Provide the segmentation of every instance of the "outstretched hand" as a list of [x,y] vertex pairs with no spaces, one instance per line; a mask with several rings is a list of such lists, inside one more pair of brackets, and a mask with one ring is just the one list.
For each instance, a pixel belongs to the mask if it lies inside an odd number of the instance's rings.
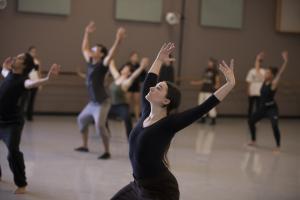
[[2,66],[7,69],[11,69],[11,67],[13,63],[13,58],[11,57],[9,57],[4,60],[6,61],[4,61]]
[[220,70],[224,75],[226,79],[226,82],[233,86],[235,85],[234,67],[234,60],[232,59],[231,58],[230,65],[229,67],[224,60],[219,64],[219,68]]
[[47,78],[49,79],[52,78],[53,74],[54,76],[57,75],[58,75],[61,69],[61,66],[57,64],[54,64],[50,67]]
[[116,38],[120,40],[123,40],[126,36],[126,29],[122,27],[119,27],[116,34]]
[[161,48],[158,54],[157,59],[161,61],[162,62],[170,61],[170,62],[175,60],[174,58],[170,58],[169,56],[175,49],[175,44],[170,42],[168,44],[164,43],[164,44]]
[[86,33],[91,33],[95,31],[96,29],[95,23],[92,21],[90,22],[89,23],[86,27],[85,30]]

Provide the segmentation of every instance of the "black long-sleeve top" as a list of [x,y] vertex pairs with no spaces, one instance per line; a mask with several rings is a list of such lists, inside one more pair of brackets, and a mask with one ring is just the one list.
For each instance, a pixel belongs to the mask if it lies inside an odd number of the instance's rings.
[[176,132],[177,132],[191,124],[205,114],[211,109],[217,105],[220,101],[213,95],[202,104],[196,107],[192,108],[180,113],[169,115],[162,119],[147,127],[143,128],[143,122],[149,115],[151,110],[150,103],[145,98],[149,91],[149,89],[157,84],[157,75],[149,72],[144,82],[142,93],[142,115],[135,128],[131,131],[129,141],[129,155],[133,171],[134,177],[138,179],[144,179],[158,176],[168,169],[165,165],[163,161],[164,154],[166,149],[169,145]]

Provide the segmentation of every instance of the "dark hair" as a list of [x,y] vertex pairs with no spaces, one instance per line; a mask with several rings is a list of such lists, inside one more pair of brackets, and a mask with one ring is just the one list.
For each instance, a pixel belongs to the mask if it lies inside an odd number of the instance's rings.
[[135,72],[134,71],[133,67],[132,66],[128,61],[127,63],[123,64],[119,70],[120,73],[125,67],[129,67],[130,74],[131,73]]
[[101,48],[100,52],[103,53],[102,59],[103,59],[107,56],[108,52],[108,50],[105,46],[101,44],[97,44],[96,46],[100,48]]
[[28,76],[28,75],[35,66],[33,57],[28,53],[25,53],[24,61],[23,63],[25,67],[23,71],[23,75]]
[[218,65],[218,60],[212,57],[210,57],[209,60],[210,61],[213,63],[213,68],[216,69],[217,69]]
[[278,68],[274,66],[270,66],[268,69],[270,70],[273,76],[276,76],[278,72]]
[[[177,109],[179,107],[181,100],[181,93],[177,86],[174,84],[168,81],[166,81],[167,87],[168,85],[168,89],[167,93],[166,98],[170,100],[170,102],[167,106],[166,104],[167,110],[168,115],[173,109]],[[169,143],[168,145],[165,149],[164,153],[163,162],[166,166],[167,167],[169,167],[169,163],[167,155],[170,145]]]
[[167,113],[171,112],[170,111],[179,107],[181,100],[181,93],[179,89],[178,89],[176,85],[168,81],[166,81],[167,87],[168,85],[168,89],[167,93],[166,98],[170,100],[170,103],[166,106],[167,108]]
[[28,51],[29,53],[32,49],[36,49],[36,47],[32,45],[30,46],[29,46]]
[[130,57],[131,57],[135,54],[139,55],[138,54],[138,52],[137,51],[133,51],[130,53]]

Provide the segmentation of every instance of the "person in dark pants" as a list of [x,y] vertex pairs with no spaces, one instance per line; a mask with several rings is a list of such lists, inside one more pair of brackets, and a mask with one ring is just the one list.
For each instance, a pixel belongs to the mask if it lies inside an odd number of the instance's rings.
[[110,86],[110,93],[111,97],[112,105],[110,109],[110,114],[121,117],[124,122],[125,122],[126,132],[127,137],[128,139],[132,128],[132,123],[129,106],[127,101],[126,98],[126,93],[133,82],[144,70],[147,66],[149,62],[147,58],[143,58],[140,63],[139,68],[134,71],[135,72],[131,73],[130,65],[127,65],[123,66],[120,73],[117,69],[114,61],[111,61],[110,64],[109,68],[112,75],[114,79]]
[[[33,116],[35,100],[39,88],[33,88],[29,90],[28,91],[24,96],[25,100],[24,101],[24,109],[25,115],[28,121],[32,121],[33,120]],[[40,61],[37,56],[37,50],[35,46],[31,46],[28,48],[28,52],[34,59],[34,64],[33,68],[29,74],[29,78],[32,80],[37,80],[41,78],[41,65]]]
[[167,158],[167,154],[171,141],[176,133],[194,122],[225,98],[235,85],[235,80],[233,70],[233,59],[229,68],[225,62],[221,64],[220,69],[226,77],[227,83],[219,89],[201,105],[190,109],[180,113],[172,114],[168,114],[171,110],[176,108],[180,105],[181,94],[178,88],[169,82],[157,82],[161,66],[163,61],[168,59],[169,55],[175,48],[174,43],[168,43],[163,45],[149,71],[144,82],[142,93],[142,116],[135,127],[130,134],[129,143],[129,155],[133,171],[134,181],[127,185],[111,198],[113,200],[174,200],[179,200],[180,195],[177,181],[168,168],[169,164]]
[[[260,103],[259,108],[251,117],[248,121],[251,135],[251,141],[249,145],[256,145],[256,126],[255,126],[257,122],[264,118],[269,118],[271,122],[273,130],[274,137],[276,142],[276,148],[272,151],[277,154],[280,150],[281,143],[280,132],[278,124],[278,117],[279,119],[278,111],[278,107],[274,97],[276,93],[277,89],[281,76],[285,69],[287,65],[288,59],[288,52],[284,51],[282,55],[284,62],[282,66],[281,66],[279,70],[275,67],[270,67],[266,70],[265,75],[265,79],[263,85],[261,89]],[[263,77],[263,74],[260,74],[259,68],[257,68],[257,74]]]
[[[248,112],[248,119],[250,119],[253,114],[254,113],[258,110],[259,106],[260,92],[260,90],[262,86],[264,81],[264,77],[265,71],[261,66],[262,63],[264,58],[264,52],[260,52],[256,57],[255,62],[255,67],[250,70],[249,71],[246,78],[247,85],[248,103],[249,101]],[[256,72],[259,70],[259,73]]]
[[[141,108],[140,99],[140,86],[143,81],[144,81],[146,72],[145,70],[140,73],[140,74],[133,82],[128,91],[126,94],[127,97],[126,97],[130,107],[131,111],[133,111],[135,119],[137,120],[139,118],[140,114],[140,106]],[[129,61],[125,64],[131,66],[131,73],[135,73],[133,72],[139,68],[140,61],[139,63],[139,56],[137,52],[133,51],[130,55]]]
[[21,98],[26,89],[30,89],[41,85],[49,81],[52,76],[53,75],[58,73],[60,68],[57,64],[52,65],[50,69],[47,77],[34,81],[29,79],[28,75],[32,68],[33,64],[33,58],[28,54],[21,54],[14,58],[10,58],[6,59],[3,65],[8,69],[11,69],[3,81],[0,87],[0,139],[4,141],[8,149],[8,160],[10,168],[13,173],[14,177],[14,181],[18,188],[15,192],[17,194],[22,194],[26,192],[26,188],[27,184],[25,172],[25,167],[23,155],[19,148],[24,121],[23,114],[23,109],[20,103]]

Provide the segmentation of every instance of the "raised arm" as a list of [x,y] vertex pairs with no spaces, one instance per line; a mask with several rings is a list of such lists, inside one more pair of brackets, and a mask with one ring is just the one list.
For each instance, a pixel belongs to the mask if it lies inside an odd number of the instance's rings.
[[104,66],[108,66],[108,65],[113,58],[120,44],[125,37],[126,33],[126,30],[124,28],[120,27],[117,31],[115,40],[112,46],[109,51],[107,56],[105,57],[103,62]]
[[2,65],[2,68],[1,73],[3,77],[6,77],[9,73],[11,71],[11,67],[13,62],[13,59],[11,57],[7,57],[9,58],[6,58]]
[[230,91],[234,88],[235,84],[234,68],[234,61],[235,60],[231,59],[230,64],[230,66],[227,65],[225,61],[222,61],[222,63],[218,65],[220,70],[223,74],[225,76],[226,82],[222,87],[217,90],[214,94],[218,99],[220,101],[221,101],[228,95]]
[[89,37],[90,33],[94,32],[96,29],[95,23],[92,20],[86,27],[84,33],[83,41],[82,42],[82,53],[86,62],[89,62],[91,57],[92,57],[93,53],[91,50],[89,42]]
[[157,56],[157,57],[153,63],[148,73],[153,73],[157,75],[159,75],[162,64],[165,61],[169,61],[171,62],[175,60],[174,58],[170,58],[169,56],[175,49],[175,45],[174,43],[170,43],[166,44],[166,42],[161,48]]
[[11,57],[9,57],[5,59],[2,65],[2,67],[8,70],[11,70],[11,67],[13,62],[13,58]]
[[118,71],[114,60],[111,60],[109,64],[109,68],[110,72],[112,75],[114,79],[115,80],[120,77],[120,75],[119,71]]
[[54,75],[58,75],[59,72],[61,67],[59,66],[61,65],[53,64],[50,69],[47,76],[44,78],[43,78],[36,80],[27,79],[24,84],[25,84],[25,88],[27,89],[36,88],[43,85],[49,81],[53,76]]
[[123,83],[125,84],[122,84],[124,89],[127,90],[128,90],[130,86],[131,86],[133,82],[145,69],[149,64],[149,59],[147,58],[142,58],[142,60],[141,60],[139,68],[133,72],[129,78]]
[[272,88],[273,90],[277,88],[279,82],[282,74],[286,68],[287,67],[288,59],[288,51],[283,51],[281,55],[282,55],[283,61],[284,61],[278,72],[272,82]]
[[170,118],[172,124],[171,128],[174,133],[186,127],[194,122],[208,112],[225,98],[235,85],[235,79],[233,69],[233,64],[234,66],[233,60],[231,60],[230,67],[223,61],[220,65],[220,70],[224,75],[226,79],[226,83],[220,88],[209,98],[203,103],[200,105],[191,109],[185,111],[181,113],[175,114],[172,116]]
[[140,63],[140,66],[137,71],[136,69],[129,78],[131,82],[132,81],[138,77],[141,73],[141,72],[145,70],[149,64],[149,59],[145,57],[143,58],[142,59]]

